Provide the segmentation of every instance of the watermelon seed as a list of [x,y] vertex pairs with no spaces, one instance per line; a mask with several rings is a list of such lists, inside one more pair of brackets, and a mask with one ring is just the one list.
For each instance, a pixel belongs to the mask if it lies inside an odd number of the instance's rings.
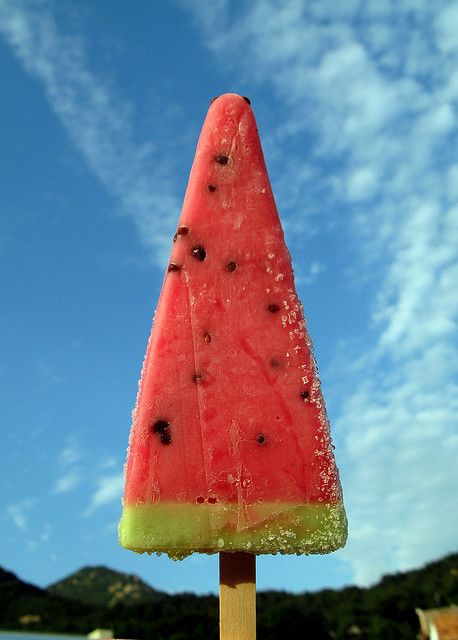
[[210,498],[209,496],[207,500],[209,504],[216,504],[217,500],[217,498],[212,496]]
[[167,420],[161,419],[156,421],[153,425],[153,432],[156,433],[162,433],[168,430],[170,426],[170,424]]
[[175,263],[171,262],[168,267],[168,271],[171,272],[176,272],[181,270],[181,266]]
[[171,435],[169,431],[165,431],[161,433],[160,434],[160,439],[161,443],[166,444],[170,444],[171,442]]
[[211,343],[211,336],[207,331],[204,335],[204,340],[207,344]]
[[237,266],[235,262],[232,261],[227,264],[227,270],[230,272],[232,272],[236,270]]
[[280,360],[276,358],[272,358],[270,361],[270,365],[274,368],[280,368],[281,364]]
[[187,235],[189,231],[189,228],[184,226],[180,226],[182,227],[179,227],[174,235],[173,240],[174,243],[176,241],[178,237]]
[[208,184],[207,187],[208,191],[212,192],[216,191],[216,186],[212,184]]
[[203,496],[199,496],[196,498],[196,502],[200,504],[202,504],[205,500]]
[[243,96],[243,98],[250,106],[251,104],[251,102],[249,98],[245,96]]
[[227,165],[228,163],[229,158],[227,155],[223,154],[218,154],[215,159],[218,164],[223,165]]
[[257,442],[262,445],[265,445],[267,440],[265,435],[263,434],[259,434],[256,438]]
[[203,380],[204,376],[205,375],[201,372],[195,372],[193,375],[193,381],[197,383],[201,382]]
[[206,256],[206,252],[204,248],[201,245],[197,246],[192,249],[192,253],[193,257],[194,257],[200,261],[201,261],[205,260]]
[[278,312],[280,310],[280,306],[278,304],[274,303],[270,303],[268,306],[268,308],[269,312],[274,313]]
[[309,392],[306,390],[302,390],[300,393],[300,397],[305,400],[307,400],[309,397]]
[[276,415],[275,418],[275,420],[280,421],[281,417],[278,415]]

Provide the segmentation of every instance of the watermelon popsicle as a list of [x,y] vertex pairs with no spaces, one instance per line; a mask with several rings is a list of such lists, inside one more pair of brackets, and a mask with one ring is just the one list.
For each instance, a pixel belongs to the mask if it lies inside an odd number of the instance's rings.
[[212,101],[201,133],[148,344],[133,419],[126,466],[122,517],[119,528],[120,545],[138,552],[167,552],[171,558],[182,558],[194,552],[243,551],[253,553],[328,553],[346,544],[347,527],[340,485],[320,383],[301,305],[296,292],[292,267],[267,172],[250,100],[228,93]]

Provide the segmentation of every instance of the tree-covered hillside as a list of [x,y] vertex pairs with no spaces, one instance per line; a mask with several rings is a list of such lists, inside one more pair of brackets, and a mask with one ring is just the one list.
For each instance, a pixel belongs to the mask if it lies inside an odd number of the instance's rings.
[[[197,596],[192,594],[166,595],[156,591],[137,578],[101,567],[90,567],[82,570],[51,587],[48,592],[23,582],[11,573],[0,569],[0,628],[7,629],[71,632],[85,634],[97,626],[112,628],[116,637],[146,640],[218,640],[218,599],[213,596]],[[384,577],[378,584],[366,589],[351,587],[296,595],[283,592],[260,592],[257,598],[259,640],[278,640],[281,636],[292,640],[306,636],[318,640],[415,640],[419,627],[415,608],[428,608],[458,604],[458,554],[452,554],[421,569]],[[141,596],[109,599],[111,593],[135,593],[138,586]]]
[[165,598],[166,594],[159,592],[143,581],[138,576],[117,572],[103,566],[86,567],[48,587],[47,591],[52,594],[94,606],[111,607],[120,602],[127,604],[139,604]]

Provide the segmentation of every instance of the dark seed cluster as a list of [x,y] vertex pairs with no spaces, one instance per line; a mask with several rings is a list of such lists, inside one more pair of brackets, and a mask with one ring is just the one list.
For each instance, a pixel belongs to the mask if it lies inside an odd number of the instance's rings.
[[161,443],[166,444],[170,444],[171,442],[171,436],[170,432],[167,431],[160,434],[160,439]]
[[256,438],[257,442],[262,445],[265,445],[267,441],[266,436],[263,434],[258,434]]
[[215,159],[218,164],[223,165],[227,165],[229,160],[229,157],[225,154],[218,154]]
[[204,248],[202,246],[198,245],[199,246],[194,247],[191,252],[193,257],[200,261],[204,261],[206,257],[206,252]]
[[233,261],[232,261],[227,264],[227,270],[230,272],[234,272],[236,270],[237,266],[235,262]]
[[216,190],[216,186],[212,184],[208,184],[207,187],[208,191],[213,192],[217,191]]
[[305,400],[309,398],[309,391],[305,390],[302,390],[300,393],[300,397]]
[[154,422],[153,427],[153,433],[159,436],[160,442],[164,444],[170,444],[172,440],[170,430],[170,424],[167,420],[161,419]]
[[180,237],[188,235],[189,231],[189,228],[185,226],[180,226],[182,227],[179,227],[174,235],[173,239],[174,243],[176,241],[178,237]]
[[170,425],[169,421],[163,420],[157,420],[153,425],[153,432],[156,433],[161,433],[169,429]]
[[274,303],[269,303],[268,307],[268,311],[272,313],[276,313],[280,310],[280,306],[278,304]]
[[171,272],[177,272],[181,270],[181,266],[175,263],[171,262],[168,267],[168,271]]
[[[210,504],[216,504],[218,501],[217,497],[213,496],[209,496],[206,501]],[[196,501],[199,504],[203,504],[205,501],[205,497],[203,496],[197,496]]]

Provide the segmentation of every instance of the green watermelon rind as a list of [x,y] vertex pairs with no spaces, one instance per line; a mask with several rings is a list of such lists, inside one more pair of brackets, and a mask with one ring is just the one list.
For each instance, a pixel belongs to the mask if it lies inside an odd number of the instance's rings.
[[220,505],[163,502],[152,504],[125,505],[119,528],[119,539],[122,546],[139,553],[167,553],[172,559],[181,559],[195,552],[208,553],[244,551],[256,554],[323,554],[332,552],[344,546],[347,538],[347,521],[342,503],[331,504],[315,503],[299,504],[272,502],[241,507],[237,503]]

